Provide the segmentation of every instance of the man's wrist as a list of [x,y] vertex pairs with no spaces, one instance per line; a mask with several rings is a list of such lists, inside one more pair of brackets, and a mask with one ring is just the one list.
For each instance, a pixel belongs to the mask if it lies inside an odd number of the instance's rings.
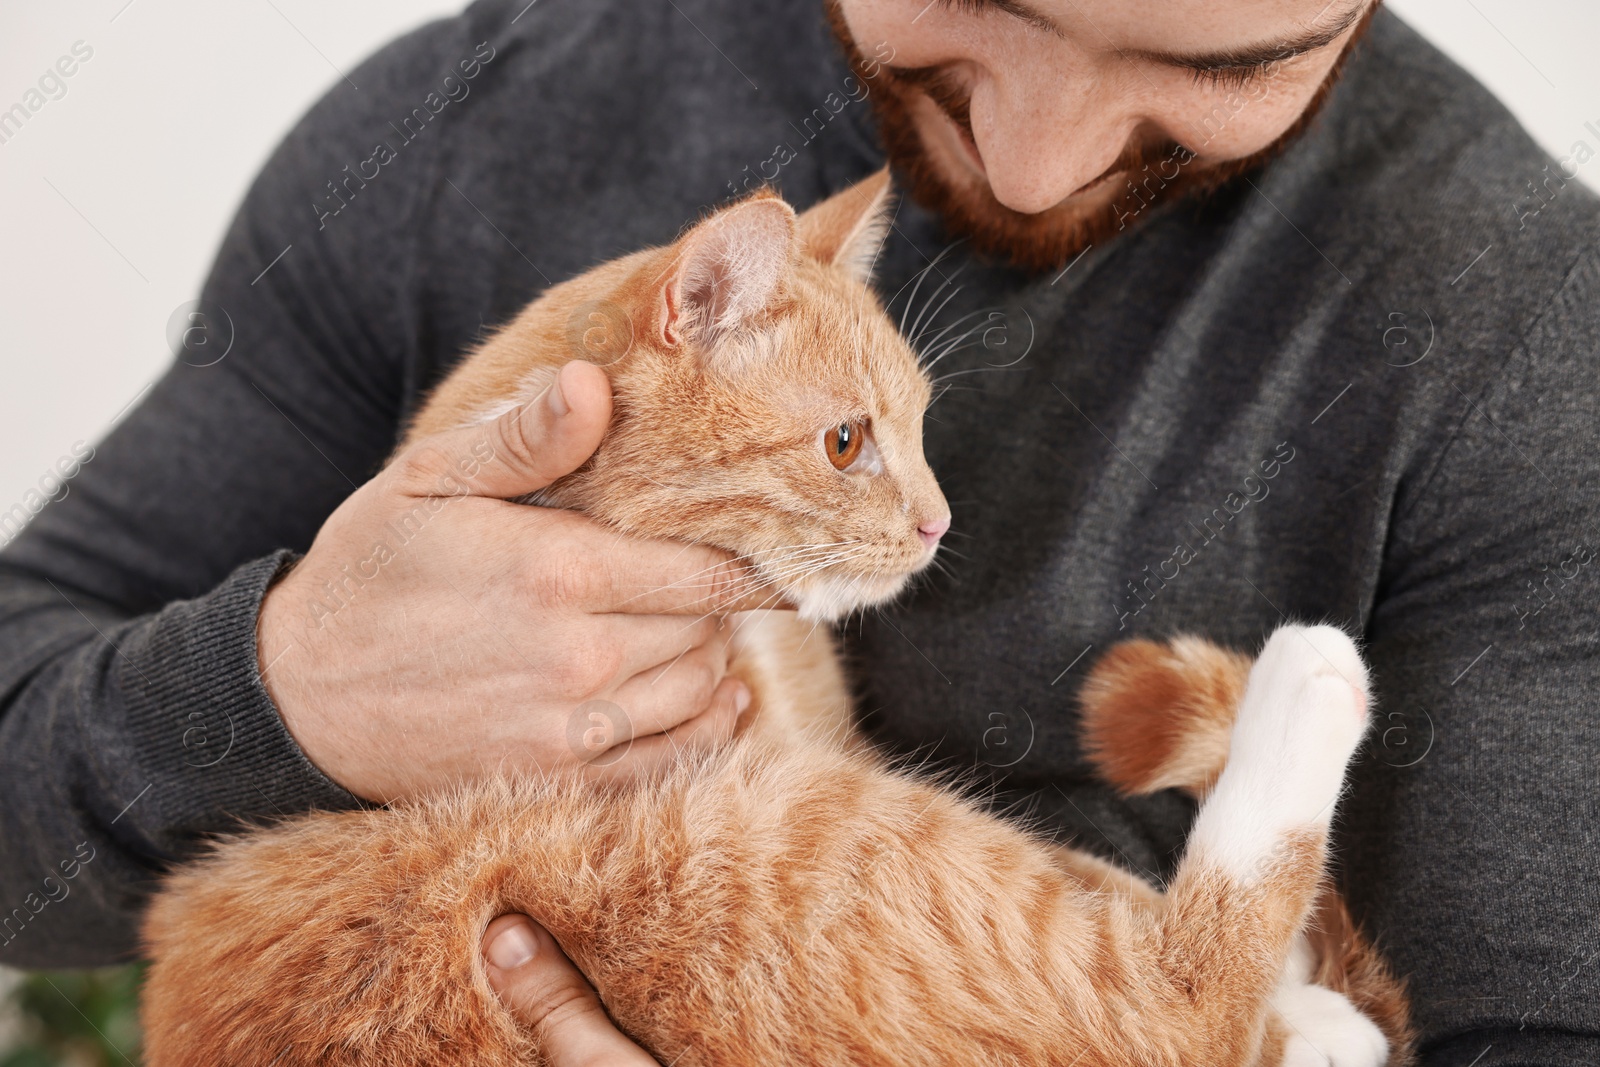
[[293,565],[294,556],[285,550],[240,566],[215,589],[201,597],[168,605],[124,642],[119,663],[129,731],[135,742],[135,758],[151,780],[146,810],[138,820],[163,851],[186,852],[199,834],[236,829],[239,819],[268,818],[316,808],[342,809],[359,806],[361,802],[317,769],[303,753],[284,724],[266,688],[257,651],[257,623],[265,591]]

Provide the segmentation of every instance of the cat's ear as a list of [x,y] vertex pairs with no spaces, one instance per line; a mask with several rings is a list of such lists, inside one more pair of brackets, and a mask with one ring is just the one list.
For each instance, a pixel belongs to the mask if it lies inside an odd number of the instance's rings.
[[889,171],[886,167],[805,211],[798,219],[801,241],[806,253],[821,263],[844,267],[857,281],[868,283],[891,221],[889,211],[892,201]]
[[662,290],[661,341],[673,347],[690,338],[707,345],[746,322],[771,302],[796,250],[796,224],[793,209],[775,196],[766,195],[750,198],[721,211],[696,226],[678,244]]

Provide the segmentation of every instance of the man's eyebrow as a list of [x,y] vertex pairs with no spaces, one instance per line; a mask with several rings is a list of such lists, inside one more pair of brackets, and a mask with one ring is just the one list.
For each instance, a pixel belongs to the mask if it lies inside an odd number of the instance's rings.
[[1125,55],[1199,71],[1210,71],[1263,66],[1274,61],[1280,61],[1324,47],[1340,37],[1366,13],[1370,0],[1359,0],[1323,28],[1309,30],[1297,37],[1279,42],[1245,46],[1206,53],[1183,54],[1157,50],[1132,49],[1125,51]]
[[[996,10],[1010,15],[1035,27],[1058,36],[1066,36],[1060,26],[1050,18],[1036,10],[1023,0],[942,0],[946,6],[954,7],[976,13],[986,10]],[[930,0],[929,7],[941,2],[941,0]]]

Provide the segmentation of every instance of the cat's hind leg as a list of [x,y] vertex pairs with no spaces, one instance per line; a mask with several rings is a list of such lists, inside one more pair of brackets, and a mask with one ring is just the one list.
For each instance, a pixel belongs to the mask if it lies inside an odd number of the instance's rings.
[[[1226,763],[1234,725],[1251,670],[1252,658],[1194,636],[1179,636],[1166,643],[1136,638],[1113,647],[1094,667],[1080,693],[1084,747],[1103,778],[1130,795],[1177,787],[1201,799],[1209,793]],[[1325,883],[1308,932],[1308,950],[1316,963],[1313,981],[1352,1002],[1387,1037],[1391,1067],[1410,1063],[1415,1039],[1404,987],[1350,916],[1335,887]]]
[[1390,1045],[1383,1031],[1344,995],[1313,982],[1314,953],[1303,937],[1298,939],[1271,1005],[1274,1021],[1283,1031],[1284,1045],[1281,1067],[1381,1067],[1389,1058]]
[[1350,637],[1334,627],[1283,626],[1273,634],[1252,668],[1231,736],[1227,764],[1197,818],[1190,838],[1190,855],[1249,883],[1262,879],[1287,854],[1296,850],[1285,842],[1304,837],[1325,838],[1344,781],[1346,767],[1366,729],[1367,671]]
[[1167,904],[1150,929],[1160,978],[1182,994],[1161,1014],[1182,1033],[1182,1061],[1222,1065],[1278,1064],[1289,1047],[1286,1034],[1267,1029],[1268,1007],[1322,885],[1328,831],[1348,763],[1366,728],[1367,672],[1350,638],[1334,628],[1286,626],[1275,632],[1251,670],[1231,733],[1228,761],[1197,818],[1184,859],[1168,892]]

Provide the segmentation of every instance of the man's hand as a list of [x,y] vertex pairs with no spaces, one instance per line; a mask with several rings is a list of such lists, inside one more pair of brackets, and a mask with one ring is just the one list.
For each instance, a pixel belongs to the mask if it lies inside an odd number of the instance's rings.
[[569,363],[543,397],[490,423],[417,442],[331,514],[305,558],[267,593],[258,622],[258,654],[265,684],[291,734],[313,763],[351,793],[381,803],[502,769],[587,765],[603,775],[637,775],[673,758],[677,751],[726,739],[750,697],[744,684],[724,677],[727,656],[722,614],[755,604],[746,573],[725,554],[701,547],[625,538],[574,512],[512,504],[507,500],[538,490],[580,466],[597,446],[612,414],[609,381],[591,364]]
[[614,1027],[593,989],[548,933],[523,915],[504,915],[489,924],[482,942],[489,982],[516,1020],[535,1033],[552,1067],[659,1067],[656,1061]]

